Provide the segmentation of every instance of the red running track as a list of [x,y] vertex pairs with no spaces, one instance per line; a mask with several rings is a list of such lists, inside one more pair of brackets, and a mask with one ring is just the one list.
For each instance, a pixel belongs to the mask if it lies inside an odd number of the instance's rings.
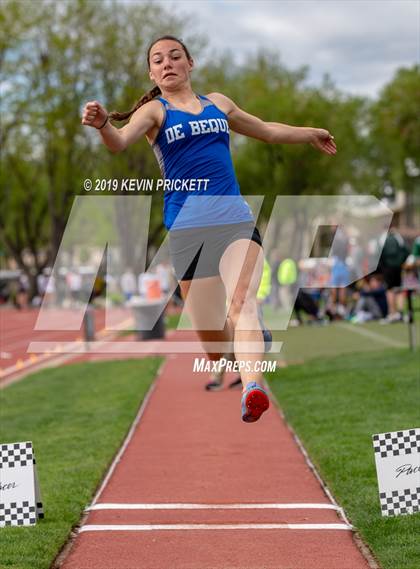
[[[34,330],[40,310],[36,308],[19,310],[11,307],[1,307],[0,312],[0,384],[6,384],[11,380],[19,379],[32,372],[48,365],[56,365],[66,360],[73,359],[72,352],[66,349],[67,344],[77,341],[83,346],[83,339],[84,333],[83,326],[75,330]],[[113,335],[116,331],[108,331],[105,327],[105,309],[99,308],[94,310],[95,334],[102,339],[107,335]],[[57,346],[59,350],[33,354],[28,350],[32,342],[45,342]],[[57,311],[57,321],[78,317],[72,310]],[[121,320],[127,319],[127,311],[121,310],[118,315]]]
[[[20,358],[26,359],[29,355],[27,351],[30,343],[33,341],[49,341],[64,342],[73,341],[77,338],[83,336],[83,330],[35,330],[35,327],[39,312],[39,309],[27,309],[19,310],[12,308],[1,308],[0,315],[1,357],[3,365],[11,366]],[[96,331],[103,329],[105,324],[105,310],[99,309],[95,311],[95,327]]]
[[[177,355],[168,357],[122,450],[121,458],[115,462],[88,514],[61,567],[65,569],[367,569],[369,565],[354,542],[352,532],[336,511],[312,472],[274,404],[256,424],[245,424],[240,419],[240,391],[205,392],[203,375],[192,373],[193,356]],[[297,506],[285,510],[287,504]],[[112,510],[110,504],[118,504]]]
[[[36,308],[20,310],[10,307],[0,307],[0,383],[5,385],[10,381],[18,380],[30,373],[48,365],[56,365],[67,362],[87,358],[79,357],[74,351],[74,343],[79,344],[82,349],[84,345],[84,331],[82,325],[75,330],[61,330],[53,329],[56,323],[58,328],[65,322],[70,326],[81,317],[77,310],[65,309],[59,309],[51,311],[50,330],[34,330],[40,310]],[[118,335],[118,329],[125,326],[134,325],[131,309],[123,308],[113,308],[109,315],[112,328],[105,328],[105,309],[96,307],[94,314],[96,340],[109,340]],[[32,342],[37,343],[43,342],[51,347],[36,353],[28,351]],[[169,305],[165,310],[166,314],[180,313],[180,310]],[[126,357],[144,357],[143,353],[127,354]],[[120,341],[136,341],[134,334],[131,338],[127,337]],[[104,359],[106,354],[100,354],[97,359]],[[109,354],[111,358],[115,359],[121,356]],[[167,337],[171,336],[168,331]]]

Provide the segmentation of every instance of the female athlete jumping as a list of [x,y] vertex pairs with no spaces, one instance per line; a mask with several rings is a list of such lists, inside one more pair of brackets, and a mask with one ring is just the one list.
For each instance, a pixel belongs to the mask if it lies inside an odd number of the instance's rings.
[[[228,97],[220,93],[212,93],[205,96],[195,94],[191,86],[190,75],[194,62],[185,44],[175,37],[166,35],[153,41],[147,52],[149,75],[155,86],[139,100],[128,113],[110,113],[97,101],[89,102],[84,106],[82,124],[97,128],[105,145],[113,152],[120,152],[145,135],[155,154],[167,186],[164,196],[164,222],[169,231],[171,256],[187,312],[211,361],[219,361],[225,350],[213,346],[229,345],[242,369],[243,395],[241,405],[244,422],[255,422],[269,406],[267,394],[261,385],[262,375],[255,364],[263,359],[264,341],[270,342],[270,333],[262,329],[258,316],[256,296],[261,278],[264,258],[260,236],[250,208],[240,193],[229,150],[229,130],[269,143],[308,143],[331,156],[337,152],[331,133],[324,129],[288,126],[280,123],[266,122],[242,110]],[[109,119],[116,121],[128,118],[129,122],[119,129],[110,124]]]

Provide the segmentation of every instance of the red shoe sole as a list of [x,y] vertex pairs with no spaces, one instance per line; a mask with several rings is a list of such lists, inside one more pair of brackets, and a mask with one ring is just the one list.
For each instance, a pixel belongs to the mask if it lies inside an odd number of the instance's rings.
[[243,420],[246,422],[253,422],[258,420],[264,411],[265,412],[269,407],[269,399],[267,395],[263,392],[259,390],[255,389],[250,392],[245,400],[245,404],[249,412],[244,416]]

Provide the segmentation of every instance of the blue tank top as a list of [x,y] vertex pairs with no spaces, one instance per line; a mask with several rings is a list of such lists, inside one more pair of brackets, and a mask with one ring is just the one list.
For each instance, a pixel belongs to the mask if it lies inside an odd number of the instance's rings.
[[203,109],[197,114],[191,113],[178,109],[162,97],[158,97],[164,108],[164,119],[157,136],[152,146],[160,167],[165,186],[161,188],[164,192],[164,224],[170,230],[254,221],[252,211],[240,193],[239,185],[236,178],[229,148],[229,129],[227,116],[206,97],[198,95]]

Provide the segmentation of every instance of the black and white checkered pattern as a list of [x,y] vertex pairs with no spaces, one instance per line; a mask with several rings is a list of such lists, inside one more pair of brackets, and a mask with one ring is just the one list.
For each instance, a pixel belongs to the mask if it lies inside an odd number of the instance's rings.
[[420,511],[420,487],[418,487],[414,490],[408,489],[404,490],[394,491],[387,493],[380,493],[380,501],[382,513],[383,516],[393,516],[405,514],[412,514]]
[[32,525],[36,523],[37,519],[35,506],[30,506],[28,501],[18,503],[14,502],[7,507],[0,503],[0,527],[9,526],[15,526]]
[[411,454],[415,452],[420,452],[420,429],[413,429],[409,430],[394,432],[373,435],[373,444],[375,452],[379,454],[383,458],[387,457]]
[[17,466],[23,466],[35,464],[32,446],[32,442],[23,442],[21,443],[16,443],[0,445],[0,468],[7,467],[11,468]]
[[36,505],[37,516],[39,519],[43,519],[44,518],[44,514],[43,503],[41,502],[37,502]]

